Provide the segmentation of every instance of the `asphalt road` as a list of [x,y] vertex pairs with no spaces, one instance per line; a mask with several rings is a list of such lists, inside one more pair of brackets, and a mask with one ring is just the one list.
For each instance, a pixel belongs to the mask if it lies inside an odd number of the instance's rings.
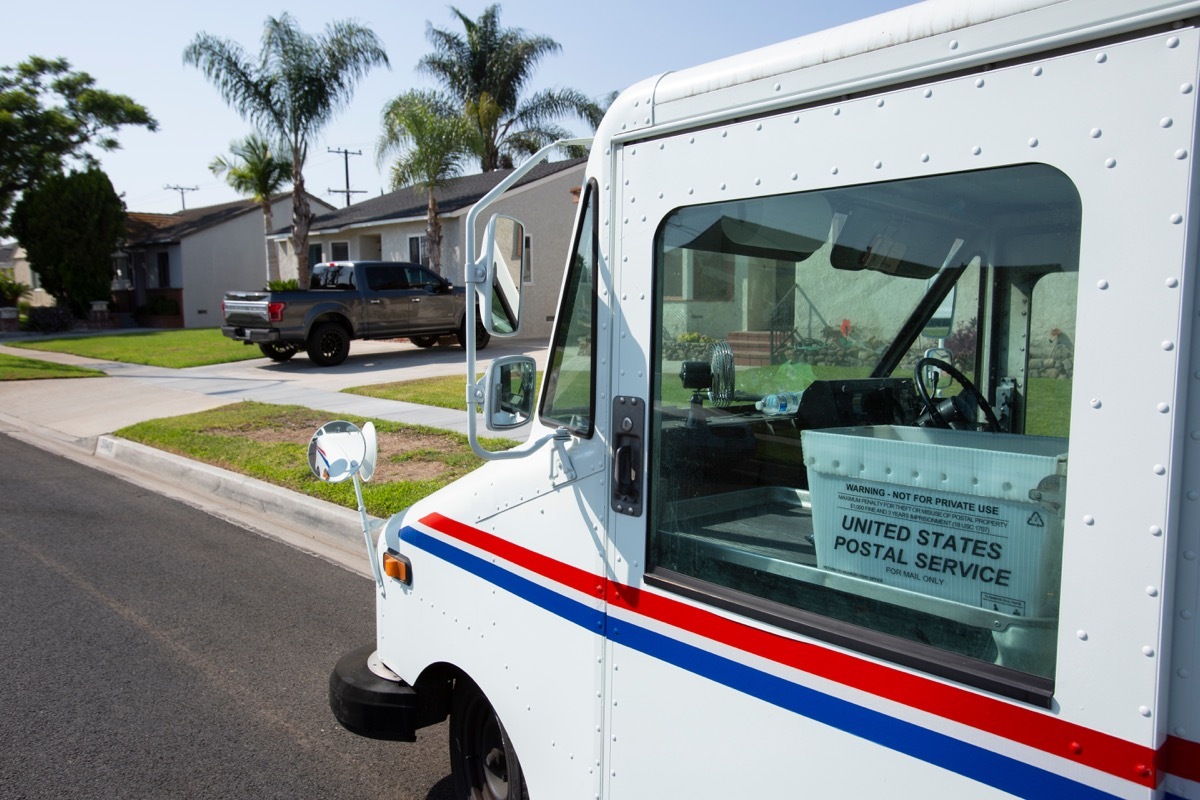
[[373,639],[373,586],[361,576],[115,478],[0,435],[0,464],[5,465],[0,497],[0,798],[291,798],[451,798],[445,725],[422,731],[416,744],[377,742],[356,737],[337,726],[327,706],[328,673],[342,652]]

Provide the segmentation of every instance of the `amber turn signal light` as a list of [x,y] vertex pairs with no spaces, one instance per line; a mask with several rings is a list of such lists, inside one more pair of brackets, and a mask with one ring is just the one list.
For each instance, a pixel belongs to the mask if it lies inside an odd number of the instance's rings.
[[404,556],[390,552],[386,552],[383,557],[383,568],[386,575],[407,585],[411,585],[412,581],[412,573],[410,561]]

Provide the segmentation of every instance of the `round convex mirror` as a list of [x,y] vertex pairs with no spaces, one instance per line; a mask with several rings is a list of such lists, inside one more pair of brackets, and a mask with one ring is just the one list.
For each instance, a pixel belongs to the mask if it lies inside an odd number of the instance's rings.
[[362,467],[366,455],[367,447],[363,432],[350,422],[340,420],[327,423],[315,432],[310,441],[308,452],[309,465],[315,475],[323,481],[334,483],[346,480]]

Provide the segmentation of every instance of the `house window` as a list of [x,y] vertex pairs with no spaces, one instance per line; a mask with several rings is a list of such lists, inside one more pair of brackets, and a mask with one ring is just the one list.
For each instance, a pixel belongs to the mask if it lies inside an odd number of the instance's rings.
[[168,252],[160,252],[156,254],[156,266],[157,288],[169,288],[171,284],[170,279],[170,261]]
[[522,264],[522,282],[526,284],[533,284],[532,269],[531,237],[527,236],[523,240],[524,248],[524,252],[520,255],[523,259]]
[[349,243],[344,241],[340,242],[331,242],[331,260],[336,261],[346,261],[350,259],[349,250]]
[[112,288],[115,291],[119,291],[128,290],[131,286],[131,274],[129,258],[126,254],[112,258],[112,271],[113,275]]
[[308,262],[310,266],[316,264],[323,262],[323,249],[321,243],[310,243],[308,247]]
[[427,250],[427,237],[423,235],[419,236],[409,236],[408,241],[409,256],[408,261],[420,264],[424,266],[430,266],[429,256]]

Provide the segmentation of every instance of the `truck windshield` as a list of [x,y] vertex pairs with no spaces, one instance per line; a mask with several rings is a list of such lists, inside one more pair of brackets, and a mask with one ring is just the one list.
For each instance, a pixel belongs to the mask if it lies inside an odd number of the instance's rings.
[[657,235],[650,505],[650,571],[735,602],[787,608],[799,630],[854,639],[870,651],[921,652],[927,661],[973,659],[985,666],[1053,678],[1062,530],[1061,501],[1065,490],[1081,210],[1077,192],[1065,175],[1044,165],[1030,165],[681,208],[667,217]]

